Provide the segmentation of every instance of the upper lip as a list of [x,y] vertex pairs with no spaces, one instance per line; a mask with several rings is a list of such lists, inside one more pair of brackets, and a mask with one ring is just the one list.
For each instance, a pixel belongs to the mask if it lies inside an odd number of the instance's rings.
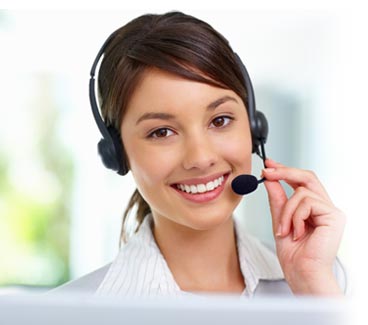
[[220,172],[215,174],[214,174],[204,177],[187,179],[185,180],[181,180],[172,184],[173,185],[178,184],[191,185],[206,184],[211,181],[213,181],[219,178],[219,177],[227,175],[230,172]]

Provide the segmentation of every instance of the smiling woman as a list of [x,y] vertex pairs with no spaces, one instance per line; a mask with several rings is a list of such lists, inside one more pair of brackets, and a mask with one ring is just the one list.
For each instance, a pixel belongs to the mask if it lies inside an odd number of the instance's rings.
[[[267,135],[264,115],[254,109],[252,87],[247,77],[245,68],[224,37],[205,22],[179,12],[171,12],[163,15],[142,15],[114,32],[103,45],[92,67],[90,89],[92,108],[104,138],[99,144],[105,165],[123,175],[131,171],[137,187],[125,213],[122,228],[123,245],[116,259],[109,265],[88,276],[66,285],[65,290],[83,289],[109,295],[179,295],[198,292],[236,293],[248,297],[267,294],[287,294],[341,295],[346,286],[336,256],[344,226],[345,215],[335,207],[315,174],[308,171],[288,167],[265,158],[263,146]],[[247,234],[233,219],[233,213],[242,198],[231,189],[231,183],[238,175],[251,173],[251,152],[259,153],[261,145],[265,167],[263,171],[270,204],[276,247],[276,254],[268,249],[257,239]],[[94,70],[103,54],[98,80],[100,104],[103,123],[97,112],[94,93]],[[130,238],[126,229],[126,223],[135,207],[138,227]],[[280,184],[281,179],[295,190],[289,199]]]
[[[121,134],[131,170],[136,182],[138,191],[149,205],[156,224],[162,224],[170,220],[191,229],[205,230],[223,223],[230,218],[241,197],[230,191],[230,180],[237,174],[250,173],[251,163],[251,138],[246,110],[242,99],[233,91],[190,80],[156,69],[151,69],[146,72],[132,95],[121,125]],[[222,184],[208,192],[205,185],[218,179]],[[177,185],[186,185],[193,188],[195,193],[178,190]],[[160,227],[155,227],[158,242]],[[165,235],[169,234],[168,230],[164,230]],[[141,121],[138,125],[134,121]]]

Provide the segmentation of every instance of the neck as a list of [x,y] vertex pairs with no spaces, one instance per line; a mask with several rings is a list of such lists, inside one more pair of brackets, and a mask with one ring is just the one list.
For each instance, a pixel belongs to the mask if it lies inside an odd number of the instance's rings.
[[236,239],[233,220],[231,217],[224,223],[208,230],[195,230],[179,224],[163,217],[154,218],[154,226],[153,233],[157,243],[175,279],[181,290],[195,292],[242,292],[244,289],[244,280],[240,268],[237,250]]

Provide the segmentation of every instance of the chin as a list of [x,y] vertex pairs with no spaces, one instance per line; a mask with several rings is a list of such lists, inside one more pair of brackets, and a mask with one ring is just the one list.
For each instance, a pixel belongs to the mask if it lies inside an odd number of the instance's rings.
[[220,208],[216,206],[211,207],[203,207],[196,209],[187,211],[183,211],[180,213],[176,213],[175,217],[171,219],[171,220],[184,226],[195,230],[202,231],[209,230],[217,227],[228,222],[232,218],[233,212],[235,208],[234,206],[224,208]]

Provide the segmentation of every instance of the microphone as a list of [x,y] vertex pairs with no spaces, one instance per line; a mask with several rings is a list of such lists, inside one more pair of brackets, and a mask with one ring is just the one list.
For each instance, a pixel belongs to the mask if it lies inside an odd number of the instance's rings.
[[236,194],[241,195],[245,195],[250,193],[256,190],[258,186],[258,184],[262,183],[265,181],[265,177],[259,180],[254,176],[253,175],[243,174],[244,175],[240,175],[235,178],[234,179],[231,184],[232,189]]
[[[263,183],[266,179],[263,177],[262,179],[258,180],[255,176],[247,174],[243,174],[238,176],[234,178],[231,184],[232,189],[236,194],[241,195],[245,195],[250,193],[256,190],[258,186],[258,184]],[[261,153],[259,151],[257,147],[256,153],[263,161],[263,165],[266,169],[265,159],[266,161],[266,155],[264,146],[265,140],[263,137],[260,141]]]

